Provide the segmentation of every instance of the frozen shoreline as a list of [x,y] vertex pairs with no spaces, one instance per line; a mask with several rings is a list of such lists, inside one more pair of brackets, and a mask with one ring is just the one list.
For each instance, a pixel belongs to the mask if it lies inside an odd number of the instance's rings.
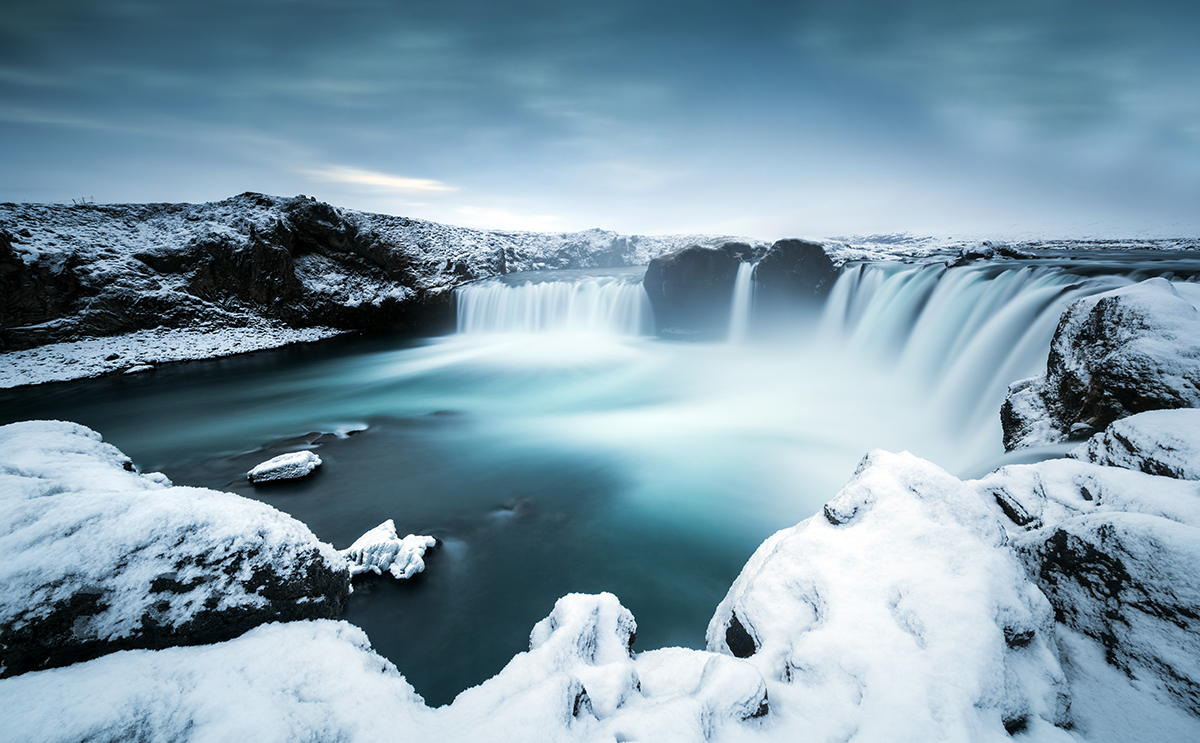
[[44,345],[32,349],[0,353],[0,389],[82,379],[124,372],[136,366],[210,359],[322,340],[351,332],[327,327],[293,328],[266,322],[246,327],[230,328],[159,328],[120,335]]

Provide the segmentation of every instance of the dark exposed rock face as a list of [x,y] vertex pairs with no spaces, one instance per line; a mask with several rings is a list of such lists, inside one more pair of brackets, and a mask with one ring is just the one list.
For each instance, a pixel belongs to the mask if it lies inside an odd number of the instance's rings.
[[1157,278],[1074,302],[1065,312],[1054,335],[1045,375],[1013,384],[1001,412],[1006,450],[1070,439],[1082,439],[1106,428],[1113,421],[1148,410],[1200,407],[1200,313],[1165,280]]
[[756,308],[764,312],[790,312],[819,305],[823,302],[836,281],[839,273],[823,247],[816,243],[792,239],[786,239],[775,242],[755,268],[756,292],[755,296]]
[[[126,598],[100,588],[75,592],[41,609],[37,617],[19,614],[11,621],[0,623],[0,678],[84,661],[122,650],[208,644],[232,639],[259,625],[272,622],[336,618],[349,594],[348,573],[334,571],[315,548],[302,555],[299,563],[285,566],[259,566],[260,554],[240,552],[210,560],[206,555],[182,555],[170,570],[151,580],[145,597],[150,606],[136,618],[137,630],[120,637],[103,637],[89,630],[92,619]],[[175,626],[163,618],[172,603],[193,592],[204,593],[203,604],[189,620]],[[223,606],[221,600],[230,576],[247,574],[247,579],[237,581],[238,590],[265,598],[265,606]],[[184,582],[178,579],[180,573],[202,573]]]
[[724,336],[728,330],[731,300],[739,264],[753,259],[754,249],[746,243],[729,242],[716,247],[689,245],[651,260],[643,282],[654,310],[657,333],[664,337],[684,339],[706,339]]
[[304,525],[266,505],[227,493],[171,486],[162,475],[139,475],[125,456],[82,425],[54,421],[35,421],[0,426],[0,549],[6,556],[0,577],[0,677],[79,662],[120,650],[202,644],[228,640],[264,622],[336,618],[349,594],[349,565],[332,547],[319,541]]
[[[72,256],[53,256],[26,263],[13,248],[13,242],[21,239],[0,229],[0,328],[4,328],[42,323],[52,320],[62,314],[75,300],[81,284],[76,274],[78,263]],[[0,350],[4,349],[4,337],[0,334]]]

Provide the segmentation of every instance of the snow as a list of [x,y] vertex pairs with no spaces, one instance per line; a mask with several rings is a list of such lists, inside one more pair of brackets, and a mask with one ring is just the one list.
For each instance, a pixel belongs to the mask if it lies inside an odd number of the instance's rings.
[[1190,480],[1200,480],[1200,409],[1178,409],[1144,412],[1116,422],[1069,453],[1070,457],[1097,464],[1124,468],[1151,474]]
[[995,515],[967,485],[933,465],[910,455],[874,451],[865,458],[854,477],[827,505],[825,512],[770,537],[753,555],[718,608],[708,630],[708,649],[726,653],[736,650],[734,616],[755,646],[749,659],[769,682],[772,731],[803,730],[814,740],[1008,740],[1005,726],[1026,726],[1045,740],[1068,739],[1053,726],[1066,723],[1068,688],[1057,658],[1051,606],[1027,579],[1022,565],[1006,547],[1007,536]]
[[1012,547],[1026,564],[1027,572],[1053,602],[1061,624],[1106,645],[1107,661],[1140,681],[1138,686],[1162,703],[1180,706],[1200,718],[1200,618],[1195,611],[1200,602],[1200,482],[1066,459],[1005,467],[971,484],[986,498],[991,498],[1007,516]]
[[93,377],[130,370],[142,366],[159,365],[170,362],[215,358],[330,338],[347,332],[330,328],[292,328],[264,321],[239,328],[159,328],[120,335],[44,345],[32,349],[0,353],[0,389]]
[[1012,384],[1003,413],[1006,449],[1045,445],[1104,428],[1113,421],[1147,410],[1200,407],[1200,313],[1192,302],[1200,296],[1186,283],[1177,287],[1163,278],[1154,278],[1075,301],[1064,312],[1054,335],[1045,374]]
[[344,622],[315,621],[264,625],[228,642],[198,647],[124,651],[74,666],[32,673],[0,681],[0,740],[47,743],[87,741],[253,741],[260,743],[337,740],[396,740],[435,715],[389,662],[371,651],[365,632]]
[[310,450],[286,453],[272,458],[257,465],[248,472],[248,478],[251,482],[258,483],[303,478],[311,473],[322,464],[320,457]]
[[[161,474],[140,475],[126,456],[83,425],[58,421],[31,421],[0,426],[0,590],[0,666],[15,667],[58,652],[96,655],[108,643],[136,647],[143,636],[169,636],[187,643],[185,633],[228,612],[238,614],[225,631],[235,628],[242,617],[299,612],[289,601],[307,597],[313,617],[338,610],[329,604],[339,590],[338,573],[346,577],[344,562],[332,547],[317,540],[305,525],[265,504],[226,493],[191,487],[175,487]],[[309,586],[321,576],[329,576],[332,594]],[[75,619],[63,626],[64,615]]]
[[425,570],[423,557],[426,550],[435,546],[437,541],[434,537],[409,534],[402,539],[398,537],[394,521],[389,519],[365,533],[353,542],[342,554],[349,561],[352,576],[370,571],[379,576],[385,569],[398,579],[405,580]]

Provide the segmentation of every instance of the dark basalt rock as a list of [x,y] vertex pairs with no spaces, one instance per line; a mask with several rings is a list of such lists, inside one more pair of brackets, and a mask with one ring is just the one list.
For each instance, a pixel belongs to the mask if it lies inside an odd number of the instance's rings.
[[748,244],[730,242],[715,248],[692,244],[651,260],[643,281],[655,314],[656,331],[663,337],[682,339],[709,339],[723,337],[728,331],[733,290],[739,263],[752,258],[753,250]]
[[740,658],[747,658],[753,655],[758,650],[753,638],[743,625],[734,611],[725,632],[726,645],[734,656]]
[[44,323],[60,316],[71,306],[80,291],[80,281],[76,274],[79,264],[74,255],[43,257],[27,265],[13,248],[13,242],[20,238],[0,229],[0,351],[27,347],[18,338],[10,337],[9,328]]
[[[243,571],[256,560],[254,554],[234,553],[209,560],[203,556],[181,559],[175,566],[176,570],[162,574],[150,582],[148,594],[161,597],[137,621],[139,629],[124,637],[100,637],[88,631],[89,619],[109,609],[112,601],[124,599],[101,590],[75,592],[54,604],[46,614],[29,618],[19,613],[14,621],[0,624],[0,678],[90,660],[119,650],[150,649],[221,642],[238,636],[262,623],[337,618],[349,594],[349,572],[332,570],[314,548],[297,564],[276,569],[257,565],[240,586],[249,594],[257,593],[267,600],[265,607],[222,606],[219,585]],[[173,600],[198,589],[208,592],[201,609],[188,621],[175,627],[162,619]],[[180,572],[194,573],[197,567],[205,573],[182,583],[177,579]]]
[[1064,312],[1053,338],[1045,375],[1013,384],[1001,411],[1005,450],[1057,441],[1085,439],[1119,419],[1150,410],[1200,407],[1200,313],[1165,280],[1157,278],[1077,301]]
[[756,310],[766,313],[791,312],[809,309],[822,303],[836,282],[839,272],[821,244],[793,239],[786,239],[775,242],[755,268],[754,277],[756,284]]

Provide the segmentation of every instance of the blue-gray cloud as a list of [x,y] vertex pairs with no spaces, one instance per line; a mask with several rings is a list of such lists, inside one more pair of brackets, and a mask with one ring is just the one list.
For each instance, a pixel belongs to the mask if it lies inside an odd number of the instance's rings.
[[[717,223],[769,231],[841,225],[893,218],[897,229],[928,226],[962,227],[961,209],[941,197],[977,201],[980,224],[1051,224],[1046,215],[1071,213],[1070,225],[1124,209],[1114,228],[1147,229],[1176,223],[1199,227],[1187,206],[1200,196],[1200,53],[1194,48],[1200,13],[1187,3],[1130,4],[1079,0],[762,2],[491,2],[471,0],[258,0],[167,3],[9,0],[0,30],[0,155],[12,165],[0,179],[0,199],[66,198],[75,190],[108,191],[115,198],[199,198],[247,188],[290,191],[337,182],[346,188],[319,194],[369,208],[411,209],[445,220],[509,209],[562,216],[564,226],[610,225],[633,229],[710,229]],[[446,184],[425,203],[397,187],[393,201],[380,201],[381,184],[416,180]],[[314,173],[375,173],[376,182],[319,180]]]

